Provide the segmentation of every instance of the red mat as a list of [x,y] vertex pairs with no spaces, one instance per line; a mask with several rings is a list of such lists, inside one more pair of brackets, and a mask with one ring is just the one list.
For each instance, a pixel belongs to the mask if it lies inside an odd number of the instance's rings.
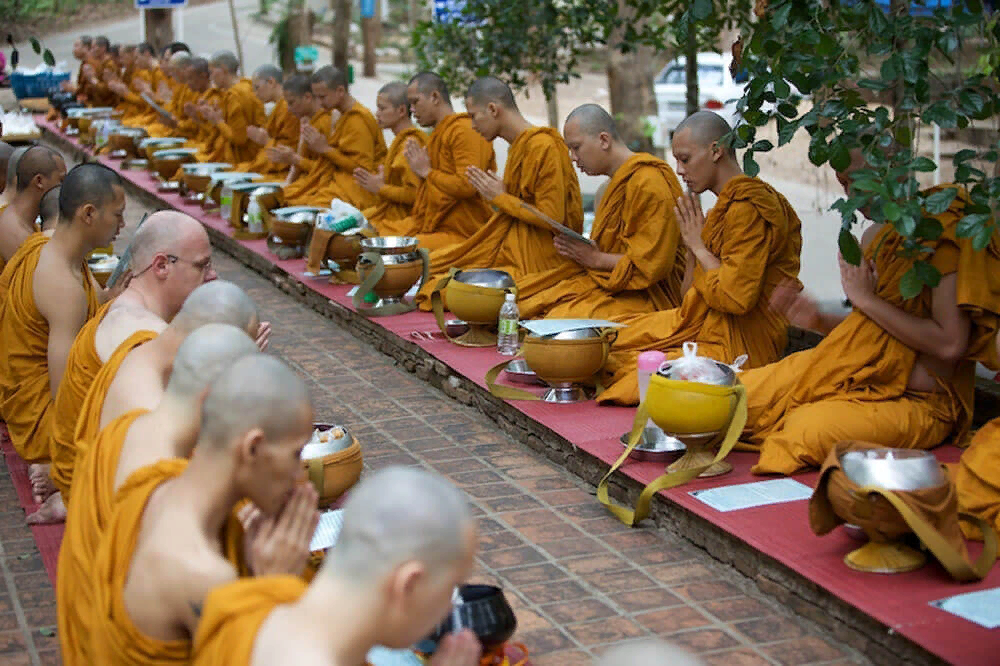
[[[812,534],[808,525],[806,500],[722,513],[691,496],[690,491],[762,480],[748,474],[756,455],[734,452],[729,458],[735,472],[716,479],[699,480],[663,493],[667,498],[711,522],[792,569],[819,586],[945,660],[964,665],[992,665],[1000,662],[1000,635],[930,606],[928,602],[957,594],[1000,586],[1000,568],[995,568],[984,582],[972,585],[956,585],[936,563],[915,572],[891,576],[857,573],[841,563],[844,555],[858,545],[839,530],[821,539]],[[593,402],[571,405],[554,405],[537,402],[511,402],[517,409],[610,465],[623,451],[618,437],[632,426],[633,408],[599,407]],[[429,341],[412,337],[411,332],[434,332],[438,328],[430,313],[415,312],[371,321],[420,347],[461,374],[483,386],[486,369],[503,359],[494,350],[457,347],[440,337]],[[262,241],[241,241],[243,245],[332,301],[353,310],[348,287],[329,285],[325,279],[304,278],[304,260],[277,261]],[[188,213],[210,226],[228,234],[228,224],[216,215],[206,215],[200,206],[185,204],[177,194],[157,194],[155,180],[143,171],[120,171],[121,175],[171,206]],[[645,484],[662,473],[662,464],[628,463],[621,472]],[[936,452],[942,461],[956,461],[960,452],[954,447],[941,447]],[[795,477],[809,486],[815,482],[816,473]],[[61,136],[59,129],[38,118],[38,124]],[[102,157],[103,164],[117,169],[119,163]],[[980,544],[971,544],[972,556],[979,555]]]

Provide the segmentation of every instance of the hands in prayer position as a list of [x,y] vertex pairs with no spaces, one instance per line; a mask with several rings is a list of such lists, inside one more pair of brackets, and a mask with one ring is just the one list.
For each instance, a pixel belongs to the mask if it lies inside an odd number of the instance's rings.
[[166,83],[161,81],[157,89],[157,94],[159,98],[165,102],[169,102],[172,98],[172,92],[170,88]]
[[415,139],[408,139],[404,149],[404,155],[408,162],[411,169],[419,178],[424,179],[428,176],[431,170],[431,165],[429,155],[425,147],[420,145]]
[[108,88],[120,96],[123,97],[128,94],[129,90],[127,86],[123,82],[119,81],[112,81],[108,83]]
[[699,197],[691,193],[686,193],[679,198],[674,211],[679,227],[682,240],[705,270],[713,270],[721,266],[721,261],[707,249],[701,236],[705,225],[705,217],[702,210]]
[[316,508],[318,497],[314,488],[309,482],[298,485],[278,516],[266,519],[257,507],[241,512],[240,519],[245,525],[245,551],[248,565],[255,576],[288,574],[301,575],[305,568],[309,555],[309,545],[320,516]]
[[840,254],[838,258],[841,276],[841,281],[844,292],[853,305],[862,309],[867,299],[874,297],[877,279],[873,262],[863,259],[858,267],[847,262]]
[[384,175],[384,166],[380,165],[377,173],[373,173],[361,167],[355,169],[353,173],[354,179],[363,189],[374,194],[378,193],[385,182]]
[[267,159],[278,164],[296,164],[298,156],[297,153],[287,146],[280,145],[278,146],[270,147],[266,149]]
[[553,239],[554,246],[559,254],[576,262],[585,268],[599,270],[613,270],[620,256],[602,252],[595,246],[561,235],[556,235]]
[[310,124],[306,124],[302,126],[302,136],[307,147],[313,152],[319,154],[325,154],[330,148],[326,137]]
[[259,145],[264,145],[269,141],[270,137],[266,129],[256,126],[249,126],[246,131],[248,138]]
[[199,116],[198,107],[192,102],[186,102],[183,106],[183,110],[186,116],[190,118],[195,119]]
[[485,200],[491,201],[498,196],[505,193],[503,181],[495,174],[487,172],[478,167],[472,166],[468,166],[466,172],[466,177],[469,182],[479,193]]
[[200,114],[205,121],[214,124],[222,123],[224,118],[221,111],[218,106],[207,104],[203,104],[199,109]]

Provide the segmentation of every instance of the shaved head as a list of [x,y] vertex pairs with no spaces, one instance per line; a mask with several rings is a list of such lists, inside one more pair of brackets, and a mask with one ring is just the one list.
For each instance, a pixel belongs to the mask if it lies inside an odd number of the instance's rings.
[[189,59],[187,65],[194,73],[206,76],[210,75],[210,67],[209,63],[206,59],[198,57]]
[[284,93],[295,97],[299,97],[312,93],[309,77],[300,74],[296,74],[289,77],[283,81],[282,86]]
[[112,169],[96,163],[87,163],[76,166],[68,173],[63,181],[59,200],[60,222],[67,223],[72,221],[80,209],[89,204],[100,209],[116,199],[115,189],[123,190],[122,178]]
[[201,285],[192,291],[171,323],[169,327],[188,334],[200,327],[210,323],[226,323],[250,334],[256,334],[256,330],[259,325],[259,318],[256,305],[246,292],[233,283],[223,280],[216,280]]
[[175,66],[179,66],[185,64],[189,61],[193,59],[189,52],[185,51],[178,51],[172,53],[169,60],[170,64]]
[[193,398],[202,393],[223,371],[242,357],[260,352],[255,343],[245,331],[231,325],[222,323],[208,323],[196,329],[188,335],[180,346],[175,357],[166,390],[170,394],[181,397]]
[[397,81],[388,84],[384,86],[378,91],[378,95],[383,95],[393,107],[408,106],[407,93],[407,88],[406,84]]
[[14,149],[9,158],[7,164],[6,187],[12,192],[16,190],[17,180],[17,168],[21,157],[33,146],[22,146]]
[[[0,185],[6,187],[9,160],[15,149],[8,143],[0,141]],[[0,188],[0,192],[4,191]]]
[[573,110],[566,119],[565,126],[569,126],[572,122],[586,136],[595,137],[606,132],[614,141],[620,141],[620,136],[615,122],[611,115],[599,105],[593,104],[585,104]]
[[33,145],[20,158],[17,165],[17,181],[16,192],[23,192],[31,183],[36,176],[51,177],[58,171],[65,171],[65,163],[62,156],[46,146]]
[[475,104],[484,106],[493,103],[507,109],[517,109],[513,93],[507,84],[495,77],[488,76],[479,79],[472,84],[467,91],[466,98]]
[[157,253],[177,254],[178,248],[193,237],[209,243],[207,234],[202,224],[187,214],[172,210],[163,210],[151,214],[136,232],[131,242],[131,267],[135,274],[150,265]]
[[224,371],[213,383],[203,405],[201,436],[200,440],[216,450],[225,450],[241,435],[258,428],[266,441],[282,440],[303,429],[303,416],[307,420],[305,437],[311,429],[311,405],[306,384],[289,366],[277,358],[262,354],[253,354],[240,359]]
[[328,555],[322,571],[365,584],[375,584],[406,561],[418,561],[433,574],[451,570],[460,563],[468,551],[469,535],[474,526],[474,520],[464,494],[441,476],[421,469],[397,466],[383,469],[365,478],[352,489],[344,506],[343,527],[336,546]]
[[42,232],[54,229],[59,219],[59,201],[61,186],[57,186],[48,191],[41,199],[39,207],[39,216],[41,224],[41,228]]
[[233,75],[237,74],[239,69],[239,61],[235,55],[229,51],[219,51],[212,55],[209,63],[211,66],[218,67]]
[[[690,132],[690,137],[696,144],[706,147],[718,142],[733,129],[719,114],[711,111],[703,110],[691,114],[680,123],[675,130],[675,136],[686,130]],[[731,146],[727,148],[727,154],[734,156],[735,152]]]
[[271,79],[280,84],[283,80],[283,71],[279,68],[270,64],[265,64],[255,70],[253,74],[254,79],[266,80]]
[[433,92],[437,92],[445,104],[451,105],[450,95],[445,81],[438,75],[432,72],[425,71],[417,74],[411,78],[409,85],[416,85],[418,91],[423,95],[428,96]]
[[326,85],[331,90],[335,90],[339,87],[348,88],[348,78],[345,72],[338,68],[329,65],[321,68],[311,75],[310,79],[310,83],[317,83]]
[[602,658],[597,662],[597,666],[645,666],[660,665],[681,666],[702,666],[704,662],[682,649],[663,641],[654,639],[634,642],[614,647],[606,652]]

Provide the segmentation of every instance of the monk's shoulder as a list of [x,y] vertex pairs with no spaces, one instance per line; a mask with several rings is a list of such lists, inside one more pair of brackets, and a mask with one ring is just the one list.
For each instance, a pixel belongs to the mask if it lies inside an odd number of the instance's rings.
[[129,304],[123,304],[111,308],[97,327],[94,340],[95,349],[102,360],[106,361],[116,349],[135,333],[146,330],[156,333],[162,332],[168,326],[162,319],[145,309]]
[[626,201],[636,199],[649,202],[660,201],[670,202],[671,207],[676,200],[674,186],[675,177],[671,178],[672,172],[667,164],[661,160],[652,160],[637,166],[625,182]]

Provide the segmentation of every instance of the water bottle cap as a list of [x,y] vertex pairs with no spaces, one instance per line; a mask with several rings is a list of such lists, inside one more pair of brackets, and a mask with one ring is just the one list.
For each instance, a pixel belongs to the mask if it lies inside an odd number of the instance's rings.
[[637,363],[637,371],[644,372],[655,373],[666,359],[666,355],[662,352],[658,351],[647,351],[642,353],[638,356]]
[[513,302],[515,299],[515,294],[508,292],[505,297],[505,301],[509,302]]

